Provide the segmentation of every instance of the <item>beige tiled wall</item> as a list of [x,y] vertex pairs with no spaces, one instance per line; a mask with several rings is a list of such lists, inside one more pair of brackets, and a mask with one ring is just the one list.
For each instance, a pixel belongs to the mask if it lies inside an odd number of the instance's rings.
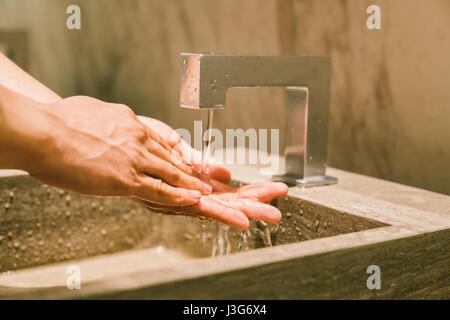
[[[332,57],[331,110],[328,162],[331,166],[450,194],[450,35],[450,2],[446,0],[376,0],[264,0],[182,0],[174,1],[152,0],[0,0],[0,29],[26,29],[29,33],[30,69],[34,75],[62,95],[86,94],[110,101],[127,103],[139,113],[157,117],[176,127],[192,127],[192,121],[201,117],[196,111],[179,109],[178,104],[178,57],[180,52],[217,52],[272,55],[287,54],[328,55]],[[250,90],[237,89],[230,92],[227,109],[216,113],[215,126],[222,128],[283,128],[283,93],[276,89]],[[82,31],[70,31],[65,28],[66,6],[79,3],[82,11]],[[380,3],[382,11],[382,30],[368,30],[365,25],[367,5]]]

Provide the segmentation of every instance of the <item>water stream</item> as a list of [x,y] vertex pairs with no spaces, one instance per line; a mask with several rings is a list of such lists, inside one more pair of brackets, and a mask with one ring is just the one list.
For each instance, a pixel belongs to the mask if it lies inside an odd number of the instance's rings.
[[209,175],[209,168],[208,166],[211,155],[211,145],[212,135],[213,113],[213,109],[207,109],[205,110],[201,110],[202,124],[202,162],[201,173],[205,175]]
[[[207,109],[205,110],[201,110],[202,126],[202,159],[201,174],[207,176],[209,175],[209,167],[208,165],[212,156],[211,144],[212,140],[213,109]],[[220,221],[216,221],[217,236],[214,240],[212,252],[212,256],[218,256],[225,255],[231,253],[231,246],[228,235],[228,231],[229,227]],[[205,221],[201,222],[205,224]]]
[[[213,149],[211,151],[213,116],[213,109],[201,110],[202,130],[202,157],[201,174],[207,176],[209,175],[209,167],[208,165],[212,156]],[[213,241],[212,256],[217,256],[226,255],[231,253],[231,246],[228,233],[229,227],[225,224],[219,221],[216,221],[216,232],[217,236]],[[252,235],[247,229],[241,232],[237,250],[241,252],[249,250],[248,242],[248,238]],[[265,231],[258,230],[261,234],[261,238],[263,239],[265,246],[271,246],[270,231],[268,224],[263,224],[261,228]],[[204,243],[206,239],[206,227],[207,219],[204,217],[200,217],[201,228],[202,232],[202,243]],[[231,205],[227,203],[222,203],[225,205]]]

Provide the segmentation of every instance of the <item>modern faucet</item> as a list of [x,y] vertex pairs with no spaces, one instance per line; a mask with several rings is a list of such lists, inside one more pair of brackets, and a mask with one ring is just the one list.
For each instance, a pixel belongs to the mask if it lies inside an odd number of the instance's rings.
[[273,176],[273,180],[285,182],[292,185],[305,186],[317,186],[337,183],[337,178],[326,176],[326,159],[328,132],[329,98],[330,66],[330,57],[284,56],[246,56],[214,54],[199,54],[181,53],[181,72],[180,103],[181,107],[199,109],[211,109],[224,108],[228,89],[234,87],[285,87],[287,94],[286,140],[285,155],[285,172],[281,175]]

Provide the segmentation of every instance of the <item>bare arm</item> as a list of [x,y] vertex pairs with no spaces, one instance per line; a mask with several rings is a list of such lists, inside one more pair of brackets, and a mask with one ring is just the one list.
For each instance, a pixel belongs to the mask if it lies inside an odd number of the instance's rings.
[[164,141],[154,132],[139,121],[131,109],[123,105],[106,103],[89,97],[73,97],[48,103],[42,103],[0,85],[0,167],[5,168],[26,170],[35,178],[45,183],[86,194],[106,196],[128,196],[168,205],[191,205],[197,203],[202,192],[207,194],[211,188],[195,177],[192,168],[184,164]]
[[[196,178],[193,168],[184,164],[173,149],[177,146],[183,157],[195,166],[200,157],[168,126],[154,119],[142,117],[138,119],[129,107],[107,103],[88,97],[74,97],[63,99],[22,70],[0,53],[0,168],[24,169],[40,181],[60,187],[86,194],[127,196],[139,199],[150,208],[157,211],[189,215],[204,215],[244,229],[248,227],[248,219],[264,220],[276,223],[282,217],[277,209],[265,203],[287,193],[286,185],[276,184],[258,185],[235,190],[224,185],[230,181],[230,171],[219,165],[212,165],[210,172],[215,193],[207,196],[201,195],[210,192],[212,188]],[[163,138],[157,134],[152,130],[157,130]]]
[[29,97],[37,101],[45,103],[52,102],[59,100],[61,97],[44,85],[32,77],[20,68],[0,52],[0,85],[21,94]]

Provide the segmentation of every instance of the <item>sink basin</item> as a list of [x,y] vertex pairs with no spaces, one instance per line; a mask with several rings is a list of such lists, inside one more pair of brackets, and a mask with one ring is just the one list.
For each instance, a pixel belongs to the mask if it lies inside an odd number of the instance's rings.
[[[442,277],[448,270],[449,254],[447,249],[450,221],[449,212],[436,210],[436,200],[444,206],[448,204],[448,197],[371,178],[350,174],[337,170],[332,174],[339,177],[340,185],[302,190],[296,187],[290,188],[289,195],[272,202],[282,213],[281,224],[275,225],[252,221],[249,230],[245,233],[233,228],[224,228],[221,223],[178,216],[163,216],[150,212],[133,201],[121,198],[100,198],[75,194],[44,185],[21,173],[3,175],[0,182],[0,298],[209,298],[314,298],[351,297],[356,298],[389,297],[399,295],[398,283],[407,273],[406,266],[418,259],[416,267],[427,262],[420,257],[433,254],[433,269],[429,277]],[[372,264],[382,265],[393,278],[384,282],[391,289],[374,292],[366,288],[366,267]],[[433,213],[415,208],[413,203],[399,199],[409,188],[434,203]],[[243,177],[236,184],[265,181],[252,168],[234,168],[233,176]],[[76,265],[81,270],[82,290],[70,290],[65,286],[69,276],[68,267]],[[432,287],[432,297],[448,297],[448,276],[444,280]],[[433,241],[434,247],[416,253],[413,260],[409,255],[393,258],[392,254],[417,250]],[[410,283],[405,285],[403,296],[415,297]],[[397,197],[390,201],[380,187],[387,192],[396,190]],[[365,188],[355,187],[363,183]]]

